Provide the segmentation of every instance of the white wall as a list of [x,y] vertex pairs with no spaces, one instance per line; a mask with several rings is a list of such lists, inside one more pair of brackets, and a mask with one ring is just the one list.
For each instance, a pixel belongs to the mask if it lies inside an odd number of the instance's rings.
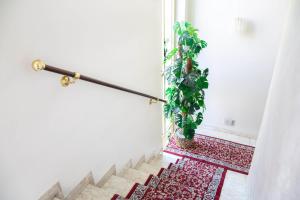
[[[184,21],[186,19],[187,9],[186,1],[184,0],[176,0],[174,1],[175,5],[175,20],[178,21]],[[173,32],[173,29],[172,30]]]
[[157,0],[142,1],[138,0],[111,0],[107,1],[87,0],[83,1],[59,0],[44,1],[36,0],[21,1],[13,0],[1,0],[0,5],[0,64],[1,68],[0,81],[0,200],[32,200],[37,198],[59,179],[66,193],[72,188],[92,169],[97,179],[114,163],[120,166],[130,158],[137,159],[144,153],[149,153],[161,147],[161,104],[148,105],[148,99],[81,81],[68,88],[62,88],[59,83],[60,76],[47,72],[34,72],[31,68],[31,60],[40,58],[50,65],[63,67],[87,75],[161,97],[161,1]]
[[250,172],[251,200],[264,200],[268,199],[273,200],[298,200],[300,195],[299,185],[300,183],[300,148],[299,144],[300,138],[299,130],[300,112],[300,59],[299,55],[300,49],[300,40],[299,36],[300,32],[300,0],[293,0],[291,5],[286,28],[278,58],[276,64],[270,90],[263,121],[257,143],[254,159]]
[[[268,0],[264,1],[258,0],[228,0],[224,1],[210,0],[188,0],[189,12],[189,19],[200,31],[200,37],[208,42],[208,47],[200,53],[199,62],[202,67],[209,67],[210,71],[209,79],[210,85],[208,90],[206,99],[207,109],[203,126],[210,126],[228,130],[240,135],[256,138],[260,125],[268,90],[283,25],[283,21],[287,8],[287,0]],[[242,35],[235,31],[234,22],[235,17],[242,17],[248,20],[252,27],[252,32]],[[225,118],[237,120],[235,126],[227,126],[223,123]]]

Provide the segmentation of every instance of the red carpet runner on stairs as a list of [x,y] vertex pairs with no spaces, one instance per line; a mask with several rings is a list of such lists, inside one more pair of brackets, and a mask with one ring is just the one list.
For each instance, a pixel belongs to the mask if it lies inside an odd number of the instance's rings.
[[212,164],[186,158],[177,161],[176,164],[170,164],[168,169],[162,168],[157,176],[150,175],[144,185],[136,183],[125,198],[116,194],[111,200],[123,200],[127,199],[134,200],[195,200],[218,200],[220,196],[226,172],[226,169]]
[[174,138],[172,138],[167,146],[164,150],[164,152],[169,153],[176,155],[198,160],[203,161],[214,164],[227,169],[230,170],[245,174],[248,174],[250,167],[254,151],[254,147],[233,142],[203,135],[198,134],[194,136],[197,144],[197,148],[190,150],[184,150],[177,146],[175,142]]

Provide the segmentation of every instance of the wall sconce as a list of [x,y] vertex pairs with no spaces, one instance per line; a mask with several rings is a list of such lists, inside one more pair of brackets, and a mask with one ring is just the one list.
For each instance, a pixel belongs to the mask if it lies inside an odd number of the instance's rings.
[[246,34],[250,32],[251,32],[251,27],[249,21],[244,18],[240,17],[236,17],[234,20],[234,24],[236,32],[240,33],[241,34]]

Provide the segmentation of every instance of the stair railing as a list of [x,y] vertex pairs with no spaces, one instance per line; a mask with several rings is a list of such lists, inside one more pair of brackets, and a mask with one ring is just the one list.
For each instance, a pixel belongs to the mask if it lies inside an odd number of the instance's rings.
[[61,85],[64,87],[70,86],[68,85],[73,84],[78,80],[83,80],[88,82],[93,83],[111,88],[122,91],[141,96],[145,97],[150,99],[148,104],[156,103],[159,101],[165,103],[166,103],[166,100],[156,97],[140,92],[130,89],[116,85],[109,83],[87,76],[81,74],[77,72],[74,72],[59,68],[51,66],[46,64],[42,61],[38,59],[32,62],[32,67],[35,71],[39,71],[43,70],[63,75],[60,81]]

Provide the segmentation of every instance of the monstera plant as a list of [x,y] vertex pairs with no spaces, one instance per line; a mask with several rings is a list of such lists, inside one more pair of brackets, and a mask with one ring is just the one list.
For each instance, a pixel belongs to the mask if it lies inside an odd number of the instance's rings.
[[198,30],[192,26],[190,22],[181,22],[183,23],[176,22],[174,26],[174,30],[177,36],[178,46],[169,52],[165,57],[165,64],[169,64],[166,69],[165,74],[168,84],[168,86],[166,90],[167,102],[164,107],[165,116],[175,123],[176,127],[175,135],[180,146],[187,147],[191,145],[194,137],[196,128],[200,125],[203,119],[203,113],[205,109],[205,104],[204,102],[205,94],[204,90],[208,88],[208,82],[207,77],[210,70],[201,68],[196,60],[198,55],[207,45],[206,41],[199,39]]

